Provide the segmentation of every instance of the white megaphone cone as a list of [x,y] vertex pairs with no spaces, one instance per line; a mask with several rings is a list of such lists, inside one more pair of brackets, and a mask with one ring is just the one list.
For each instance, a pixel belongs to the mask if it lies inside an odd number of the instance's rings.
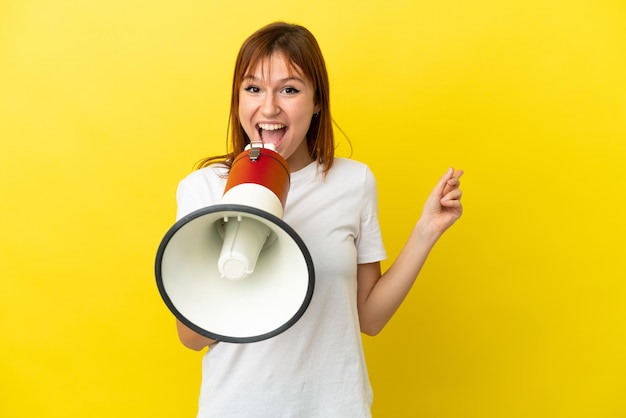
[[237,156],[233,162],[221,203],[198,210],[182,218],[167,232],[158,249],[155,266],[157,284],[161,295],[167,306],[181,322],[202,335],[222,341],[241,343],[259,341],[277,335],[292,326],[303,314],[311,301],[314,285],[314,271],[311,256],[298,234],[282,220],[289,184],[289,170],[286,162],[278,153],[262,145],[253,145]]

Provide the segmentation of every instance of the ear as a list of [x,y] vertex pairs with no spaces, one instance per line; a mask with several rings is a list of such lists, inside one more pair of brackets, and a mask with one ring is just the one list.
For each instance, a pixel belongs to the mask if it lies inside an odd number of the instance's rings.
[[317,103],[314,107],[313,116],[318,115],[321,110],[321,106],[318,104]]

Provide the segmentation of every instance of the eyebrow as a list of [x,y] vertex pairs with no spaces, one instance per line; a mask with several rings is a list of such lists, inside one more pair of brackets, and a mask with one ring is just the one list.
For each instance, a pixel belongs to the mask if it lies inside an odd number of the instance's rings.
[[[303,79],[299,77],[291,76],[292,77],[287,77],[276,81],[280,82],[278,83],[283,83],[292,81],[296,81],[305,84],[304,80]],[[251,81],[257,82],[261,80],[260,78],[250,74],[243,77],[242,81],[250,80]]]

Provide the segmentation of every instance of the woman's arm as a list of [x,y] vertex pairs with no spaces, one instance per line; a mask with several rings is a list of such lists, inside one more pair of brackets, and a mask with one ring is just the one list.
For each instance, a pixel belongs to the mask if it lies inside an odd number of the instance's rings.
[[176,325],[179,338],[183,345],[190,349],[197,351],[201,350],[205,347],[210,346],[218,342],[217,340],[211,339],[203,336],[190,329],[177,319],[176,320]]
[[416,224],[407,242],[394,262],[386,272],[381,275],[380,263],[359,264],[357,268],[357,300],[361,330],[367,335],[375,335],[381,331],[391,318],[407,295],[425,263],[430,252],[441,235],[461,216],[462,212],[460,183],[459,179],[464,171],[449,169],[442,177],[427,199],[420,218]]

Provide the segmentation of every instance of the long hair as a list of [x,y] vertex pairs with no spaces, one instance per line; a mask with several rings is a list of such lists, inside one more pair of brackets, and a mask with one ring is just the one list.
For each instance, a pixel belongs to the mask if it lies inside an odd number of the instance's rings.
[[244,41],[237,56],[232,85],[229,124],[229,149],[227,154],[206,158],[198,162],[196,168],[202,168],[218,162],[229,167],[236,156],[241,153],[250,141],[241,124],[239,117],[239,97],[242,81],[249,71],[276,53],[283,55],[290,65],[298,68],[304,76],[310,80],[314,89],[314,100],[319,109],[319,114],[313,117],[306,137],[309,155],[318,164],[323,164],[323,174],[327,173],[333,164],[335,144],[334,146],[333,122],[330,111],[329,82],[325,62],[318,44],[312,33],[302,26],[280,22],[276,22],[259,29]]

